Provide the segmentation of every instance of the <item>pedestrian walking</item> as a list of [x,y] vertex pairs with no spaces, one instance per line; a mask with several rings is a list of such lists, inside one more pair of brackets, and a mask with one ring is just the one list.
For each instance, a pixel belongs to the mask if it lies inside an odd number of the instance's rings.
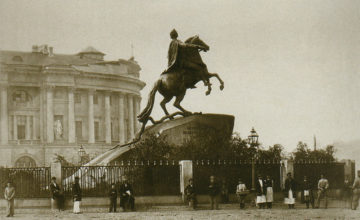
[[109,212],[116,212],[117,200],[117,190],[115,184],[113,184],[115,183],[111,184],[111,188],[109,192],[110,204]]
[[217,182],[216,183],[215,178],[214,176],[210,176],[210,183],[208,189],[210,200],[211,206],[211,210],[213,210],[215,205],[216,210],[217,209],[219,209],[218,203],[218,199],[220,191],[220,189]]
[[296,190],[296,183],[294,179],[292,178],[292,174],[290,173],[288,173],[285,182],[284,197],[285,195],[284,203],[287,204],[289,209],[293,209],[295,208]]
[[14,204],[15,188],[13,187],[11,182],[9,181],[7,184],[6,189],[5,187],[4,197],[7,203],[6,212],[7,213],[6,217],[13,217],[14,215]]
[[246,197],[249,192],[246,187],[245,183],[243,183],[242,179],[239,179],[238,184],[236,190],[236,194],[237,194],[240,205],[240,209],[244,209],[245,207],[245,199]]
[[64,209],[64,205],[65,199],[62,191],[60,187],[57,183],[56,181],[56,177],[52,177],[50,185],[50,190],[52,198],[52,199],[56,204],[57,207],[59,211],[63,211]]
[[325,202],[325,209],[326,209],[328,204],[327,197],[327,191],[329,187],[329,183],[327,179],[325,178],[323,174],[321,174],[321,177],[318,183],[318,190],[317,201],[316,208],[320,208],[320,200],[323,198]]
[[306,208],[308,209],[311,203],[311,207],[314,208],[314,202],[313,189],[312,185],[309,181],[307,177],[308,176],[304,176],[304,179],[301,185],[301,201],[306,204]]
[[77,214],[81,213],[80,206],[81,206],[82,196],[82,191],[79,182],[79,177],[75,177],[75,182],[72,187],[73,201],[73,213]]
[[192,207],[195,211],[197,204],[197,196],[195,188],[193,184],[193,179],[189,179],[189,185],[186,186],[185,191],[186,199],[188,203],[189,207]]
[[358,206],[360,197],[360,171],[358,171],[358,176],[355,180],[352,187],[353,192],[352,207],[353,210],[356,210]]
[[266,200],[267,208],[270,209],[272,208],[273,198],[273,190],[274,182],[272,178],[268,175],[267,176],[265,181],[266,195]]
[[130,207],[131,211],[134,211],[135,209],[135,199],[133,190],[132,186],[128,181],[126,177],[123,178],[123,183],[121,184],[119,192],[120,196],[120,208],[121,206],[124,212]]
[[266,201],[266,187],[265,182],[260,174],[259,174],[255,185],[256,187],[256,192],[257,196],[256,199],[256,203],[259,209],[265,209]]

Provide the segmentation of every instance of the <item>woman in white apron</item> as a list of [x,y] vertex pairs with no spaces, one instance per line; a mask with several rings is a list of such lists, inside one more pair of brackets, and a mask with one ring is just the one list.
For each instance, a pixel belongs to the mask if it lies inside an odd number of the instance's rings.
[[274,184],[272,179],[271,179],[269,175],[268,175],[265,181],[266,191],[266,200],[267,208],[271,209],[272,208],[273,196],[273,184]]
[[284,194],[285,196],[284,203],[288,205],[289,209],[294,209],[296,194],[296,185],[295,181],[292,177],[291,173],[289,173],[287,174],[287,178],[285,181],[285,187]]
[[80,207],[82,198],[82,194],[79,182],[79,177],[75,177],[75,183],[74,183],[72,188],[73,198],[73,203],[74,201],[73,208],[73,213],[77,214],[81,213]]

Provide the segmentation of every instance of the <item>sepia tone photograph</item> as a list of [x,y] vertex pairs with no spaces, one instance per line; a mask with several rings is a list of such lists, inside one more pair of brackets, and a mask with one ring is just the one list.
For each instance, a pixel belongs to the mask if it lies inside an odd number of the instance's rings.
[[80,0],[0,0],[0,219],[42,220],[47,219],[195,220],[264,219],[288,220],[329,219],[333,220],[360,219],[360,39],[360,0]]

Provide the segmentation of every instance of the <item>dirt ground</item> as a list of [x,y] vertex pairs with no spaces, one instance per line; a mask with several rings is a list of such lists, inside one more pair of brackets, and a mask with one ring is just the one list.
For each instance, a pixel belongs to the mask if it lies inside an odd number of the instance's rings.
[[91,208],[87,207],[82,209],[83,213],[81,214],[73,214],[70,209],[62,212],[47,210],[49,209],[15,209],[15,216],[11,218],[6,218],[4,209],[0,209],[0,219],[22,219],[26,220],[59,219],[76,219],[80,220],[97,219],[103,219],[146,220],[178,220],[182,219],[186,220],[211,219],[217,220],[244,219],[269,219],[273,220],[277,219],[284,220],[291,220],[324,219],[338,220],[347,219],[360,219],[360,210],[355,211],[348,209],[331,208],[327,209],[304,209],[304,207],[300,206],[293,210],[288,210],[283,204],[275,204],[272,210],[259,210],[253,207],[249,207],[244,210],[239,210],[237,204],[229,204],[225,205],[221,205],[219,210],[209,210],[207,205],[200,206],[198,210],[192,210],[184,206],[160,206],[142,207],[135,212],[127,212],[107,213],[107,208]]

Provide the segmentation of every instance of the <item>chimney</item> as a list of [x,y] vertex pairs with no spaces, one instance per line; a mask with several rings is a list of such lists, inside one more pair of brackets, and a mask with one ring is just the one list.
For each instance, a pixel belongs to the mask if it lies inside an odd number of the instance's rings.
[[32,53],[36,53],[40,51],[39,50],[38,45],[33,45],[32,48]]
[[49,57],[50,57],[54,56],[53,51],[53,47],[49,47]]

